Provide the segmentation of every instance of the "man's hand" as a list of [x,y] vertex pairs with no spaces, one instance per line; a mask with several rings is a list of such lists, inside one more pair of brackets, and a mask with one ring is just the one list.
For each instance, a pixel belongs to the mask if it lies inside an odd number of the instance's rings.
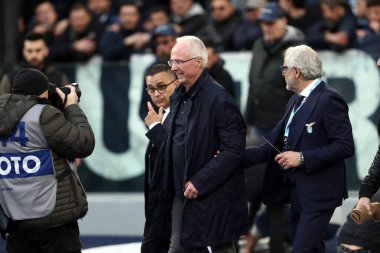
[[366,197],[361,197],[359,200],[358,205],[357,203],[358,208],[360,206],[364,206],[367,210],[369,215],[372,215],[372,212],[370,204],[370,199]]
[[198,196],[198,191],[193,184],[189,181],[185,184],[185,187],[184,196],[188,198],[189,199],[196,199]]
[[149,110],[147,115],[144,120],[146,125],[149,127],[152,124],[156,122],[158,122],[162,123],[163,115],[163,109],[161,106],[159,109],[159,113],[157,114],[154,109],[150,102],[148,100],[147,104],[148,110]]
[[[66,109],[66,107],[72,104],[77,104],[78,102],[78,97],[75,91],[75,87],[71,85],[67,85],[66,87],[70,88],[70,93],[68,94],[66,100],[67,98],[66,104],[64,105]],[[65,94],[58,88],[56,88],[56,91],[59,96],[61,99],[64,104],[65,97]]]
[[84,38],[82,39],[77,41],[73,43],[74,50],[80,53],[87,54],[92,54],[96,49],[96,43],[92,40],[88,38]]
[[275,161],[285,170],[292,168],[298,167],[300,165],[299,156],[300,158],[300,153],[298,152],[291,151],[287,151],[279,154],[275,157]]

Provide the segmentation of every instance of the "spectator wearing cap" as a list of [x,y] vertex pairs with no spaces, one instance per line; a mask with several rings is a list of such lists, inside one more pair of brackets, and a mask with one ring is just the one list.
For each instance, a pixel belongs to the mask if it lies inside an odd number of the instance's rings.
[[237,28],[234,34],[233,38],[233,42],[235,50],[251,50],[256,39],[262,36],[262,32],[259,20],[258,19],[261,14],[261,10],[265,3],[265,0],[247,0],[246,4],[245,15],[244,19]]
[[347,1],[348,0],[321,0],[320,3],[323,19],[316,23],[315,25],[311,26],[305,34],[307,43],[316,50],[332,50],[337,52],[341,52],[346,49],[352,48],[356,39],[356,18],[352,12],[351,8]]
[[283,88],[286,86],[285,81],[278,69],[282,64],[282,52],[290,46],[298,45],[304,43],[304,35],[299,29],[287,25],[287,20],[284,13],[278,4],[273,2],[269,2],[263,7],[261,16],[259,17],[261,27],[263,31],[263,36],[256,40],[252,51],[254,56],[251,63],[249,77],[249,91],[246,109],[245,118],[250,130],[251,138],[256,139],[256,137],[261,135],[268,136],[271,130],[276,124],[283,114],[287,103],[292,93]]
[[151,38],[151,34],[143,29],[141,26],[140,12],[138,6],[134,3],[125,2],[119,8],[119,14],[120,24],[111,26],[104,35],[101,41],[101,54],[105,61],[111,61],[128,60],[133,53],[144,53],[148,47]]
[[[155,52],[155,60],[146,70],[150,69],[153,66],[157,64],[167,64],[167,62],[170,58],[171,49],[172,49],[176,42],[177,35],[175,31],[171,25],[167,24],[165,25],[161,25],[156,28],[153,32],[153,41]],[[153,105],[154,109],[157,109],[154,104],[147,92],[143,89],[140,103],[139,114],[140,118],[144,121],[148,111],[147,104],[148,101]],[[146,80],[144,77],[143,87],[146,87]]]
[[6,242],[7,252],[19,253],[28,252],[50,252],[61,253],[66,252],[81,253],[81,245],[77,220],[85,215],[88,209],[85,193],[82,187],[76,188],[75,185],[81,185],[75,171],[71,160],[77,157],[84,158],[91,154],[95,145],[94,135],[85,115],[78,105],[78,97],[73,86],[69,86],[71,92],[66,96],[59,88],[55,89],[60,99],[65,100],[65,107],[62,112],[49,104],[49,82],[46,76],[38,70],[30,68],[22,68],[16,74],[13,81],[12,94],[0,95],[0,113],[1,117],[0,136],[2,143],[0,147],[1,159],[6,161],[8,173],[2,174],[0,181],[0,188],[9,190],[0,192],[0,204],[9,220]]
[[288,21],[288,25],[290,25],[298,28],[305,34],[309,28],[322,19],[320,8],[319,4],[311,5],[307,5],[304,0],[279,0],[279,4],[286,14],[287,19]]
[[[246,107],[245,118],[248,128],[247,145],[256,145],[262,142],[262,136],[269,138],[271,132],[283,115],[287,104],[293,93],[285,89],[286,83],[279,70],[279,66],[283,65],[282,52],[289,47],[304,43],[304,35],[299,29],[287,25],[287,20],[283,11],[277,3],[272,2],[268,2],[263,7],[259,18],[261,27],[263,32],[263,36],[257,39],[254,44],[252,52],[254,56],[251,62],[249,76],[249,90],[247,103]],[[268,228],[268,232],[270,236],[270,252],[284,252],[283,245],[284,232],[283,211],[284,208],[282,204],[272,204],[266,206],[269,219]],[[247,200],[250,202],[250,217],[253,223],[256,213],[260,207],[261,202],[261,198],[256,198],[257,194],[247,194],[253,198]],[[253,169],[246,172],[247,173],[255,173]],[[254,178],[248,174],[247,174],[247,178]],[[260,169],[259,164],[254,169]]]
[[241,12],[235,8],[230,0],[211,0],[211,16],[212,22],[217,32],[221,38],[221,47],[223,51],[234,51],[235,49],[233,45],[233,37],[234,33],[241,23],[243,19]]

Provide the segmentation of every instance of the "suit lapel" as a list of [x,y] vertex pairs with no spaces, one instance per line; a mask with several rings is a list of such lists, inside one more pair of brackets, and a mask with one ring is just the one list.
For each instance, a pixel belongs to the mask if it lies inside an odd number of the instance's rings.
[[309,119],[313,112],[321,94],[324,86],[325,86],[325,82],[321,82],[312,92],[299,110],[296,115],[297,119],[295,124],[290,126],[290,137],[292,140],[292,144],[290,148],[291,150],[295,150],[295,148],[297,145],[302,134],[306,127],[305,125],[311,122],[308,122]]
[[167,114],[167,116],[162,124],[165,130],[168,131],[170,124],[170,111],[168,116]]
[[269,139],[271,143],[275,145],[275,147],[282,151],[283,147],[283,142],[284,132],[287,121],[296,101],[297,97],[297,95],[293,95],[290,99],[285,110],[285,112],[284,116],[280,120],[272,132]]
[[281,120],[279,122],[277,126],[274,131],[273,135],[270,136],[274,138],[272,138],[271,141],[276,141],[276,136],[281,135],[281,139],[282,138],[284,134],[284,130],[288,119],[291,112],[293,108],[297,98],[297,96],[296,94],[291,97],[285,110],[285,113]]

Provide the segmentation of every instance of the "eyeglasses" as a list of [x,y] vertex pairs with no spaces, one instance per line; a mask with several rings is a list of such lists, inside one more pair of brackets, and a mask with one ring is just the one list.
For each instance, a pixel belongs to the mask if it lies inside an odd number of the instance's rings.
[[211,11],[224,11],[226,9],[225,6],[222,6],[218,7],[211,7]]
[[282,75],[286,75],[285,74],[290,68],[294,68],[293,67],[289,67],[284,65],[285,66],[281,66],[280,69]]
[[168,65],[171,67],[175,65],[180,65],[184,63],[188,62],[192,60],[194,60],[200,57],[198,56],[185,60],[170,60],[168,61]]
[[151,95],[154,95],[156,90],[157,90],[159,94],[163,94],[166,90],[167,86],[171,85],[171,84],[177,80],[178,79],[174,79],[174,80],[167,84],[156,85],[158,86],[156,87],[148,86],[146,89],[147,93]]

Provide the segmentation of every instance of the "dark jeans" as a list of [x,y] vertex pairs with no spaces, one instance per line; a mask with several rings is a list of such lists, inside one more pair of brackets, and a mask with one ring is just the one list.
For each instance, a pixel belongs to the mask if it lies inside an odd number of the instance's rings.
[[40,232],[22,231],[16,228],[12,228],[7,238],[7,243],[6,247],[8,253],[26,253],[24,252],[33,253],[81,253],[81,245],[79,237],[79,228],[77,222],[61,225],[63,226],[52,227],[46,230]]

